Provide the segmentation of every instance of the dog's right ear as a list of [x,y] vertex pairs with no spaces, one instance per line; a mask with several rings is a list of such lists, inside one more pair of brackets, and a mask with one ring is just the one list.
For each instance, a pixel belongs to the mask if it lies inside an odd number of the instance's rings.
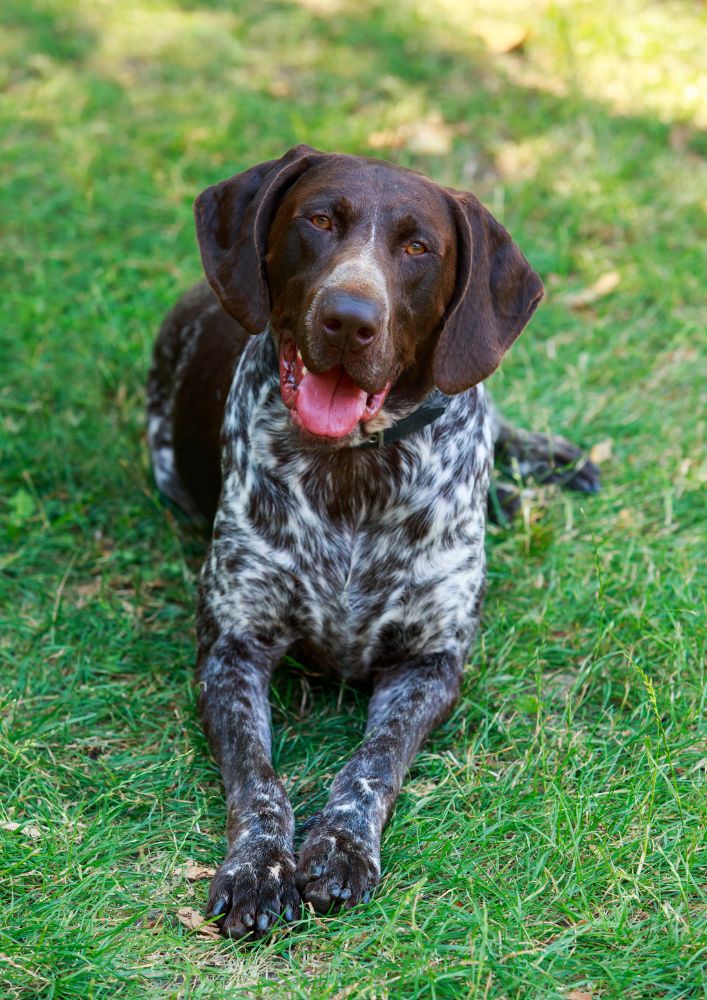
[[205,274],[225,311],[234,318],[251,334],[259,333],[266,327],[270,317],[270,297],[263,263],[268,233],[278,206],[290,186],[316,161],[325,155],[305,145],[298,145],[278,160],[267,161],[208,188],[195,200],[194,207],[198,241]]

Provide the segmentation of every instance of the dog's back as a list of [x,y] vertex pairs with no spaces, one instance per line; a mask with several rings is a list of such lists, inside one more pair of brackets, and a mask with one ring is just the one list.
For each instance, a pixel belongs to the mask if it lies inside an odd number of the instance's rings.
[[201,282],[184,295],[165,318],[155,345],[147,383],[148,442],[157,487],[190,516],[211,522],[216,511],[221,485],[221,460],[220,433],[226,401],[236,365],[248,337],[243,327],[223,310],[208,283]]

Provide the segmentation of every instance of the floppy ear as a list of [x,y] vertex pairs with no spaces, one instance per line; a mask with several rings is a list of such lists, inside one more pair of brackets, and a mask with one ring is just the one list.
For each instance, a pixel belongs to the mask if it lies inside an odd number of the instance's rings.
[[195,201],[194,208],[198,242],[205,274],[224,309],[250,333],[260,333],[266,326],[270,317],[270,301],[263,261],[268,233],[278,206],[286,191],[313,162],[324,155],[305,145],[295,147],[278,160],[267,161],[206,189]]
[[457,283],[434,354],[433,367],[436,385],[446,394],[458,393],[482,381],[497,368],[504,354],[525,327],[543,296],[543,285],[508,233],[472,194],[450,191],[458,231],[457,258]]

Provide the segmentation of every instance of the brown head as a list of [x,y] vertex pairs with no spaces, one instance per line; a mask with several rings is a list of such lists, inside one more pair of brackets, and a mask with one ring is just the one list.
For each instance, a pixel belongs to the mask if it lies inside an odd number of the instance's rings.
[[300,428],[324,441],[340,442],[379,413],[387,399],[410,402],[421,399],[436,385],[446,394],[460,393],[492,374],[537,307],[544,291],[540,280],[505,230],[473,195],[441,187],[418,173],[378,160],[320,152],[298,145],[279,160],[266,162],[206,190],[195,202],[197,231],[205,272],[224,309],[253,334],[270,325],[279,348],[282,397]]

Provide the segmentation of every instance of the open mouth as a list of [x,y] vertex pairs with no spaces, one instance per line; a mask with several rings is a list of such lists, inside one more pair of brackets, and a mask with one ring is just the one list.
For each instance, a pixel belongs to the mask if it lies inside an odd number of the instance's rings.
[[337,365],[323,373],[315,374],[307,370],[294,339],[284,335],[280,342],[280,383],[282,399],[298,425],[311,434],[323,437],[338,439],[351,434],[361,421],[367,422],[377,415],[384,403],[391,386],[391,380],[378,392],[370,394],[356,384],[347,373],[342,365]]

